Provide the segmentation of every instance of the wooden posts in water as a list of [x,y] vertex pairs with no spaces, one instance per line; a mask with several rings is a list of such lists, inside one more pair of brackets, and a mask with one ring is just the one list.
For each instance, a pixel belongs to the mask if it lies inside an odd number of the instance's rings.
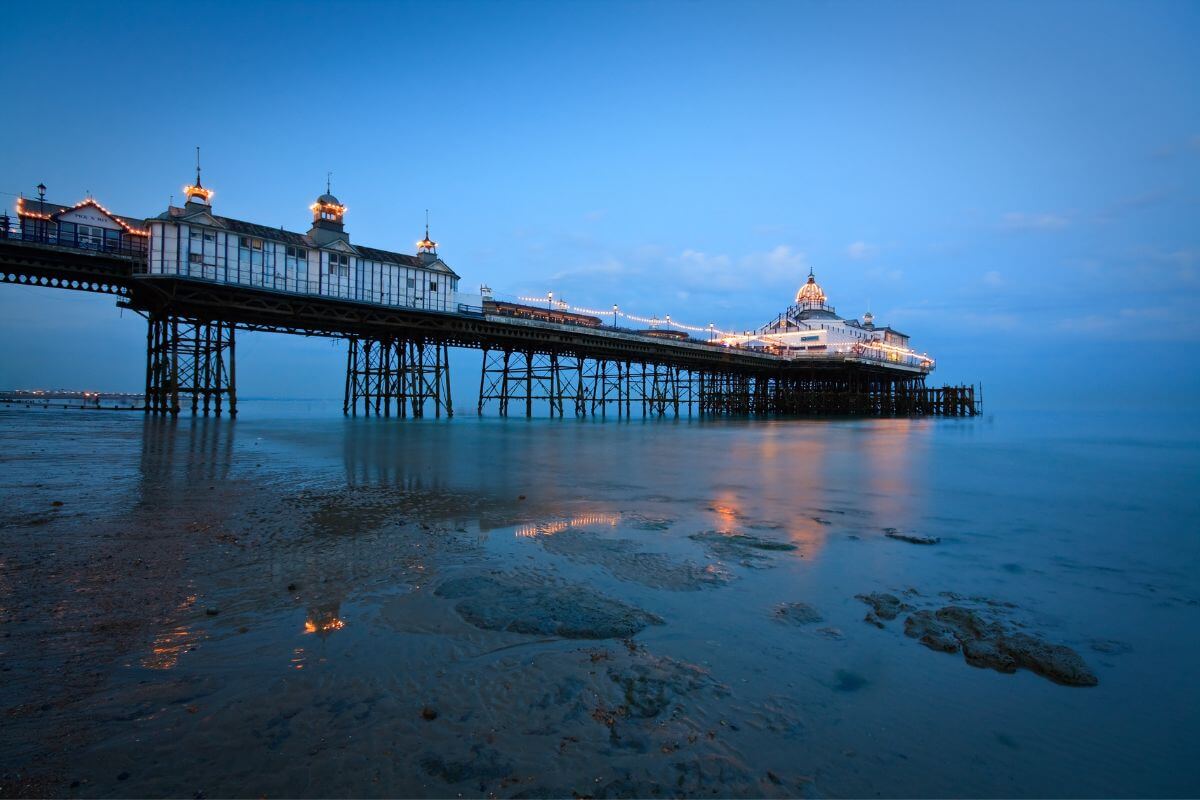
[[174,316],[163,314],[151,314],[148,319],[145,413],[178,414],[183,408],[181,397],[190,399],[191,414],[220,415],[224,410],[233,417],[237,412],[235,341],[235,325],[222,321]]

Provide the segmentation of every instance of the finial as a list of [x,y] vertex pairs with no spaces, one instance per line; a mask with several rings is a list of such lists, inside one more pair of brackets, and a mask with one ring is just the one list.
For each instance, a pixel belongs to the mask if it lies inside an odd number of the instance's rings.
[[331,179],[332,173],[330,170],[327,174],[327,185],[326,194],[331,194]]
[[201,179],[200,147],[196,146],[196,188],[202,188]]
[[425,239],[429,241],[429,210],[426,208],[425,213],[426,218],[425,223]]

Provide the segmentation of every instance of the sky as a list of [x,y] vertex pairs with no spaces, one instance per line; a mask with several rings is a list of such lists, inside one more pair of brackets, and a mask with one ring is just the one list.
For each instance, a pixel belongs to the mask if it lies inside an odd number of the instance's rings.
[[[463,290],[560,297],[573,304],[740,330],[760,326],[786,307],[811,268],[840,315],[873,313],[939,361],[931,383],[982,383],[988,405],[1031,408],[1074,404],[1190,408],[1200,405],[1200,370],[1195,348],[1200,275],[1200,3],[674,3],[664,2],[21,4],[8,9],[0,40],[10,70],[0,134],[0,204],[44,182],[49,201],[72,203],[89,193],[118,214],[154,216],[190,181],[197,144],[217,214],[305,231],[329,170],[353,242],[412,252],[428,208],[441,255],[462,277]],[[0,386],[140,390],[144,377],[145,324],[106,297],[0,284]],[[344,343],[249,333],[238,340],[241,396],[336,397],[342,392]],[[478,355],[455,356],[455,396],[465,402],[477,387]]]

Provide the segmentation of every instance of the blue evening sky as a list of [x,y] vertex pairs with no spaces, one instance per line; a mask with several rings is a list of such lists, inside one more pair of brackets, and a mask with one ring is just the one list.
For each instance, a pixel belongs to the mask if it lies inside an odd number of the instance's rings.
[[[429,207],[442,254],[471,290],[483,283],[508,294],[554,294],[576,304],[741,329],[759,326],[785,307],[811,266],[839,313],[858,316],[868,307],[939,360],[932,382],[983,382],[990,404],[1036,407],[1083,395],[1105,406],[1153,401],[1194,408],[1200,386],[1195,347],[1200,286],[1200,3],[426,3],[209,3],[128,4],[24,3],[7,8],[0,39],[8,68],[0,142],[0,202],[45,182],[50,200],[73,203],[89,192],[117,213],[158,214],[190,179],[194,146],[199,145],[217,213],[303,231],[329,169],[353,241],[411,252]],[[0,285],[0,387],[142,388],[145,325],[108,298]],[[241,394],[332,398],[342,391],[343,346],[323,340],[247,334],[238,344]],[[477,355],[456,358],[456,389],[477,387]]]

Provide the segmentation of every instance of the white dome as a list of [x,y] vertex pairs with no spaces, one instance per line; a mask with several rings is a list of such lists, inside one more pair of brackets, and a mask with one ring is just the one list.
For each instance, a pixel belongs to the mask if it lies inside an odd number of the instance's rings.
[[807,282],[803,285],[797,293],[795,301],[798,304],[805,304],[824,305],[826,296],[821,288],[815,281],[814,275],[810,272]]

